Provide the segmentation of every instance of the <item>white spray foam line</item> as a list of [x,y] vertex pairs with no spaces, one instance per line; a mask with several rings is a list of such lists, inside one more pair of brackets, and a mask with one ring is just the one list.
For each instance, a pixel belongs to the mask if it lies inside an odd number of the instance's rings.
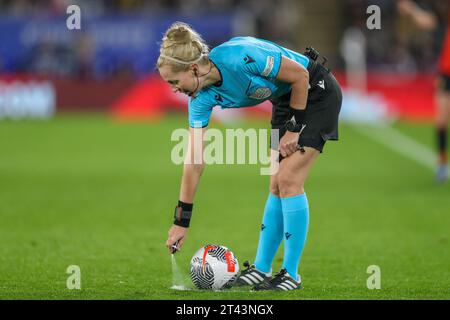
[[170,289],[182,291],[189,291],[193,289],[180,285],[173,285]]
[[176,254],[172,254],[171,256],[172,268],[172,285],[171,289],[180,290],[190,290],[185,284],[184,278],[182,273],[176,262],[175,255]]
[[[184,286],[177,285],[173,285],[173,286],[169,288],[173,290],[184,291],[191,291],[202,292],[206,292],[206,290],[203,290],[191,288]],[[252,291],[248,290],[239,290],[229,289],[225,289],[223,290],[210,290],[211,292],[220,293],[252,293]]]
[[351,125],[354,129],[365,136],[379,143],[400,154],[429,169],[434,171],[436,167],[436,154],[430,149],[404,134],[387,124],[379,124],[367,125],[367,124],[363,126],[357,125]]

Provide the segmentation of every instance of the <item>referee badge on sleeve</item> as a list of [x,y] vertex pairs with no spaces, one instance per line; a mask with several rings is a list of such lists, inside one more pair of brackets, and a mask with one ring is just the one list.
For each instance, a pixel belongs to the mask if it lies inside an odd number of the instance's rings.
[[266,60],[266,64],[264,69],[261,74],[261,75],[267,77],[271,72],[274,66],[274,57],[272,56],[268,56]]

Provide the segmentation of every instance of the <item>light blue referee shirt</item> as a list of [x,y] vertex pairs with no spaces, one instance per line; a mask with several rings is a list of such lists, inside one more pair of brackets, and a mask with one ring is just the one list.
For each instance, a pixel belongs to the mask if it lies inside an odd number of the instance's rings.
[[309,58],[303,55],[268,41],[251,37],[235,37],[211,50],[209,57],[219,70],[222,78],[221,86],[211,85],[200,90],[195,98],[190,97],[188,109],[189,115],[189,126],[195,128],[208,126],[213,107],[218,106],[222,108],[238,108],[257,105],[266,100],[277,98],[291,91],[291,84],[279,81],[275,79],[279,71],[282,55],[297,62],[305,68],[309,66]]

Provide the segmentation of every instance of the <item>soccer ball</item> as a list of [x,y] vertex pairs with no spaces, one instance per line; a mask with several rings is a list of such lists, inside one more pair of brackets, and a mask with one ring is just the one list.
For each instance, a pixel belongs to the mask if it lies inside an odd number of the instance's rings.
[[197,251],[192,258],[190,264],[190,276],[195,286],[199,289],[210,289],[217,290],[229,288],[236,278],[239,270],[238,260],[228,248],[218,245],[206,245]]

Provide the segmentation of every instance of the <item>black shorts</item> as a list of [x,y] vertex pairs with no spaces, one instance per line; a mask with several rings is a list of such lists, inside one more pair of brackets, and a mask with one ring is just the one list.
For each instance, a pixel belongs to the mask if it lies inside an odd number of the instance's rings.
[[450,75],[440,74],[438,78],[438,86],[439,90],[443,91],[450,92]]
[[[342,102],[342,94],[341,89],[337,81],[330,71],[320,64],[313,61],[311,61],[308,69],[311,89],[309,89],[306,109],[305,128],[299,136],[299,147],[311,147],[322,153],[326,140],[338,140],[338,118]],[[285,133],[284,123],[288,120],[290,99],[291,93],[285,95],[271,101],[273,104],[271,125],[272,129],[279,129],[279,141]],[[271,148],[277,150],[279,146],[271,143]]]

